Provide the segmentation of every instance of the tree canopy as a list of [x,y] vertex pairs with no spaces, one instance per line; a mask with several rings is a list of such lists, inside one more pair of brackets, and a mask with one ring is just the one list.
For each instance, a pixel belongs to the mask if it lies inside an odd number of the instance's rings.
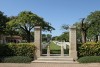
[[49,22],[44,21],[44,19],[35,14],[30,11],[23,11],[19,13],[17,17],[16,15],[16,18],[12,19],[9,23],[8,21],[8,24],[11,28],[12,26],[17,30],[21,30],[21,33],[25,32],[24,33],[25,36],[26,34],[26,38],[28,42],[30,42],[30,38],[31,34],[30,32],[33,30],[34,26],[41,26],[43,31],[50,31],[50,33],[53,29],[54,31],[54,29]]
[[4,33],[6,27],[6,23],[8,20],[7,16],[5,15],[4,14],[4,13],[0,11],[0,34]]
[[91,25],[91,27],[89,27],[88,34],[89,35],[95,36],[96,40],[97,38],[97,36],[100,35],[100,11],[94,11],[96,12],[92,12],[90,13],[92,14],[88,15],[87,20],[90,21]]
[[[82,18],[81,22],[76,23],[74,24],[77,28],[77,33],[79,33],[77,36],[78,36],[78,39],[80,37],[79,34],[82,34],[81,39],[84,44],[86,41],[86,39],[90,39],[88,38],[92,39],[95,35],[95,38],[96,42],[98,38],[97,38],[100,33],[100,11],[93,11],[95,12],[91,12],[91,14],[89,14],[86,18]],[[79,32],[79,31],[80,31],[81,32]]]

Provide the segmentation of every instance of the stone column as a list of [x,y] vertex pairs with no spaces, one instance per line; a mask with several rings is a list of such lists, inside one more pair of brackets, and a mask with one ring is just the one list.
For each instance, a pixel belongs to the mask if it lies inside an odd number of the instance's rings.
[[69,48],[69,56],[73,58],[73,60],[76,60],[77,58],[77,53],[76,40],[76,27],[75,26],[71,26],[69,32],[69,39],[70,43]]
[[100,41],[100,34],[98,37],[98,41]]
[[0,34],[0,44],[6,44],[6,36],[2,34],[1,36]]
[[48,44],[47,51],[47,56],[50,56],[50,48]]
[[62,43],[61,48],[61,56],[64,56],[64,47]]
[[36,59],[40,57],[41,55],[41,35],[42,37],[41,32],[41,27],[39,26],[35,26],[34,29],[34,43],[36,47],[35,56],[34,60],[35,59]]

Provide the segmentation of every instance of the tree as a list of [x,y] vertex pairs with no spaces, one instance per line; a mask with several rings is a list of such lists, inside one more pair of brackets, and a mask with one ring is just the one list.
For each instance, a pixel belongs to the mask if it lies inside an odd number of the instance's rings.
[[64,24],[60,27],[63,29],[68,30],[69,29],[69,25]]
[[81,21],[81,26],[80,26],[82,37],[82,43],[86,43],[87,32],[91,24],[88,23],[85,19],[84,17]]
[[0,34],[4,34],[5,33],[6,23],[8,20],[7,16],[5,15],[4,14],[4,13],[0,11]]
[[91,27],[89,29],[88,34],[91,35],[95,36],[96,40],[97,43],[98,39],[99,38],[97,38],[100,33],[100,11],[93,11],[95,12],[91,12],[91,14],[87,16],[87,20],[90,21],[91,25]]
[[61,38],[61,41],[65,41],[65,42],[69,41],[69,32],[67,30],[69,29],[69,25],[63,24],[61,27],[61,28],[66,30],[68,32],[63,32],[59,37],[60,40]]
[[42,40],[43,42],[47,42],[47,39],[46,34],[42,34]]
[[[17,29],[16,31],[17,27],[16,29],[16,24],[12,24],[14,25],[6,23],[6,35],[10,35],[11,36],[15,35],[19,35],[19,33]],[[18,18],[16,17],[18,16],[10,16],[12,17],[8,17],[8,21],[9,20],[8,22],[13,20],[14,19]],[[13,22],[14,22],[15,21],[13,21]]]
[[[81,39],[80,42],[82,39],[82,43],[86,43],[86,39],[88,30],[91,25],[90,21],[86,21],[88,20],[86,18],[82,18],[80,22],[78,23],[73,24],[76,26],[78,35],[78,37],[80,33],[81,35]],[[80,39],[80,38],[79,37],[79,39]]]
[[51,34],[47,34],[47,42],[50,42],[51,38],[52,40],[52,35]]
[[42,34],[42,41],[49,42],[50,42],[51,38],[52,40],[52,35],[50,34]]
[[0,40],[2,40],[2,42],[0,42],[1,43],[5,43],[6,42],[5,39],[4,33],[5,34],[6,23],[8,20],[7,16],[5,15],[4,14],[4,13],[0,11]]
[[30,11],[23,11],[19,13],[17,17],[17,18],[14,19],[7,23],[12,26],[16,26],[14,27],[18,30],[21,30],[25,33],[27,41],[30,42],[30,39],[31,33],[30,33],[34,27],[35,26],[39,26],[37,25],[41,26],[43,31],[50,31],[50,32],[55,29],[51,26],[51,24],[45,21],[44,20],[44,19],[35,14]]
[[60,35],[60,39],[63,41],[68,42],[69,40],[69,32],[64,32]]

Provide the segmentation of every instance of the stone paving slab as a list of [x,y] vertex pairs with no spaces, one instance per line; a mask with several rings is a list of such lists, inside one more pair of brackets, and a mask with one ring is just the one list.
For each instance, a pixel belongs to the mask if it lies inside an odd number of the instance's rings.
[[70,64],[56,63],[25,63],[27,64],[23,63],[0,63],[0,67],[100,67],[100,63],[96,63],[82,64]]

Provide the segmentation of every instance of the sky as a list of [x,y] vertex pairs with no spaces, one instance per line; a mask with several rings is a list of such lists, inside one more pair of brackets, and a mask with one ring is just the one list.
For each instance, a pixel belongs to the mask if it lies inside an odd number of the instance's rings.
[[[52,24],[52,26],[57,30],[51,31],[53,32],[49,34],[52,34],[54,36],[58,36],[62,34],[62,32],[67,31],[62,29],[61,30],[61,26],[65,24],[67,24],[71,26],[72,25],[76,22],[79,22],[81,18],[85,18],[92,12],[97,11],[95,10],[100,10],[100,0],[0,0],[0,11],[4,12],[5,15],[10,16],[16,16],[22,11],[30,11],[44,18],[44,20]],[[47,34],[50,32],[44,32]]]

